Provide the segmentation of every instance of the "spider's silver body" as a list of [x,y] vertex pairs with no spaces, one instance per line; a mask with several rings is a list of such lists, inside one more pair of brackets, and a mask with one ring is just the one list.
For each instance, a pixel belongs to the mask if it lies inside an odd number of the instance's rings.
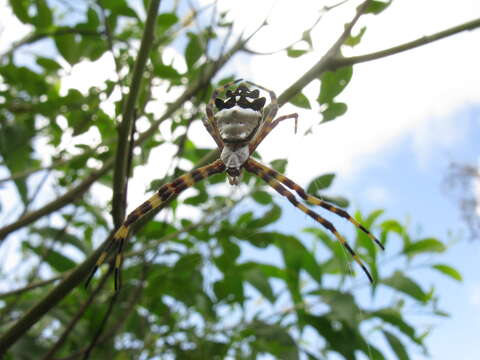
[[261,113],[255,110],[242,108],[239,106],[235,106],[230,109],[224,109],[218,112],[215,116],[220,135],[225,144],[233,143],[238,144],[249,140],[260,123],[261,117]]
[[[224,146],[220,157],[231,173],[240,172],[240,169],[248,159],[250,155],[248,144],[250,140],[256,131],[260,123],[262,117],[261,112],[250,109],[242,108],[239,106],[235,106],[229,109],[223,109],[215,114],[215,118],[220,135],[224,143]],[[230,183],[237,184],[237,176],[233,176]]]

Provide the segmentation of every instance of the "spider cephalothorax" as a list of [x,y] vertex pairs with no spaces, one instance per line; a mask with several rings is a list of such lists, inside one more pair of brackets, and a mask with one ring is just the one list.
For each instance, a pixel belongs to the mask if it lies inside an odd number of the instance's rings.
[[[162,207],[186,189],[201,181],[215,174],[226,172],[231,185],[238,184],[242,169],[264,180],[268,185],[285,198],[294,206],[312,218],[333,234],[341,244],[345,247],[373,283],[372,276],[359,257],[337,230],[332,223],[327,220],[301,202],[299,198],[309,204],[319,206],[346,219],[363,232],[383,249],[382,244],[364,227],[344,210],[316,197],[307,194],[305,190],[293,181],[280,173],[252,159],[251,155],[267,135],[282,121],[288,119],[295,119],[295,124],[299,115],[293,114],[281,116],[275,119],[279,106],[274,92],[248,81],[231,91],[228,89],[243,80],[239,79],[216,89],[212,95],[206,109],[207,118],[203,120],[204,125],[215,141],[221,153],[220,158],[210,164],[192,171],[181,176],[172,182],[164,185],[149,199],[129,214],[122,226],[116,231],[112,239],[98,259],[92,272],[87,280],[87,284],[93,276],[97,268],[106,260],[112,249],[116,248],[114,263],[115,271],[115,289],[120,287],[120,267],[122,262],[123,246],[132,225],[151,210]],[[266,99],[260,96],[259,89],[268,92],[271,103],[264,108]],[[226,92],[225,100],[219,99],[218,94]],[[251,91],[246,84],[259,88]],[[217,112],[213,112],[216,106]]]
[[[226,97],[225,101],[220,98],[215,98],[215,104],[218,110],[220,111],[224,109],[230,109],[237,105],[238,106],[245,109],[250,109],[260,112],[263,108],[266,102],[266,98],[263,97],[259,98],[259,89],[251,90],[244,84],[240,84],[234,91],[228,90],[226,92]],[[252,101],[247,99],[256,99]]]

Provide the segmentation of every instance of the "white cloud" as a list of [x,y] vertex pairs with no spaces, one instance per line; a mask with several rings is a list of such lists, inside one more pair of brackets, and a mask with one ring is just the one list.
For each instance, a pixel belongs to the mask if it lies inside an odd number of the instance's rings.
[[476,283],[478,284],[474,284],[469,287],[469,303],[476,306],[480,306],[480,283]]
[[105,53],[104,55],[94,62],[86,60],[80,62],[74,65],[62,79],[60,94],[65,95],[69,89],[76,89],[85,94],[90,88],[95,86],[99,87],[103,85],[107,79],[116,81],[117,77],[115,70],[115,63],[110,53]]
[[22,38],[30,32],[32,28],[30,25],[26,25],[20,22],[13,14],[10,7],[7,5],[7,0],[0,0],[0,12],[1,16],[0,31],[0,54],[2,54],[10,49],[12,43],[16,42]]
[[387,189],[385,187],[381,186],[376,186],[375,185],[368,187],[364,192],[365,197],[366,197],[372,205],[378,205],[385,206],[386,203],[391,199],[391,195]]

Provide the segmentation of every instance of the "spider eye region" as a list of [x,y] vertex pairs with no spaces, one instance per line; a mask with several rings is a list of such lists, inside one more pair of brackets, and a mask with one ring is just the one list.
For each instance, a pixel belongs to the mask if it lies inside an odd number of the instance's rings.
[[263,97],[259,97],[260,94],[258,89],[249,91],[247,87],[240,85],[235,91],[227,90],[226,93],[226,99],[224,100],[220,98],[215,98],[215,105],[219,111],[226,109],[230,109],[236,106],[246,109],[251,109],[260,112],[263,108],[267,100]]
[[240,143],[248,140],[253,134],[259,125],[261,118],[261,114],[257,111],[251,109],[247,109],[237,106],[235,106],[230,109],[224,109],[216,113],[215,117],[217,122],[217,124],[222,140],[227,143]]

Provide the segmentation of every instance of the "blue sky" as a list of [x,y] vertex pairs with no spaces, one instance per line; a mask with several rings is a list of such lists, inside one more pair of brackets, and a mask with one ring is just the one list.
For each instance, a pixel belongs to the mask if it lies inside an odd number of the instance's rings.
[[[461,217],[458,205],[445,191],[444,182],[451,162],[465,163],[473,165],[478,164],[480,151],[480,105],[473,106],[467,105],[445,118],[431,119],[432,130],[438,122],[450,124],[458,133],[453,141],[446,143],[434,143],[424,149],[428,154],[420,154],[414,136],[404,136],[376,155],[371,164],[356,172],[354,177],[338,172],[333,186],[329,189],[328,194],[341,194],[347,196],[351,201],[350,211],[360,210],[365,213],[379,208],[386,210],[382,219],[393,218],[409,223],[410,233],[423,237],[434,236],[451,246],[447,252],[434,258],[434,263],[442,263],[449,264],[459,270],[463,277],[463,282],[459,283],[429,271],[413,272],[409,274],[427,289],[433,284],[441,301],[439,307],[450,314],[450,318],[436,318],[425,316],[413,317],[412,323],[425,325],[430,324],[434,325],[432,333],[428,338],[427,344],[433,359],[440,360],[460,359],[465,360],[478,360],[478,335],[480,331],[480,281],[478,277],[478,259],[480,247],[480,240],[469,241],[469,233]],[[284,212],[280,228],[285,232],[295,233],[308,226],[316,226],[313,221],[284,202],[283,207]],[[348,228],[349,224],[340,219],[324,214],[343,230]],[[384,255],[391,256],[399,247],[389,242]],[[382,189],[379,196],[372,196],[371,187]],[[418,354],[411,359],[424,359],[422,355]],[[294,173],[289,173],[294,179]]]

